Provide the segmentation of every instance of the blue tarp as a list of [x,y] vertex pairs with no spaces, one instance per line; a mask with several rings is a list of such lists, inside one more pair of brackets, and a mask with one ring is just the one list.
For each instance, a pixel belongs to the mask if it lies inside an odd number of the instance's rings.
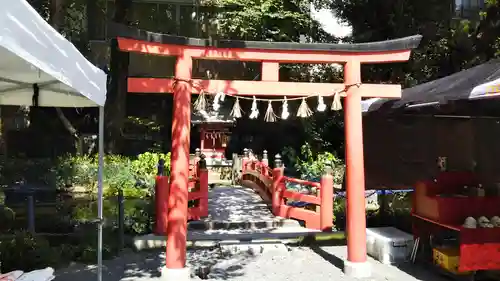
[[[379,195],[388,194],[406,193],[411,192],[414,190],[412,189],[406,189],[404,190],[376,190],[369,192],[365,192],[365,198],[366,198],[376,193]],[[312,204],[305,202],[299,201],[296,201],[292,202],[288,202],[287,205],[295,207],[304,207]],[[345,198],[345,192],[343,191],[341,192],[335,192],[335,198]]]

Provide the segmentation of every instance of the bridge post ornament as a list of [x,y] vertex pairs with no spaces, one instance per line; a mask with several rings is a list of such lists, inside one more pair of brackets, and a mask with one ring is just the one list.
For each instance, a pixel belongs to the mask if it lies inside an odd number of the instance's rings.
[[330,163],[325,163],[324,172],[323,170],[323,175],[328,175],[333,176],[334,172],[332,167]]
[[157,176],[163,176],[164,174],[165,164],[165,160],[163,159],[159,159],[157,167]]
[[265,150],[263,152],[262,161],[267,167],[269,164],[268,154],[267,150]]
[[278,154],[276,154],[275,157],[275,168],[282,168],[283,164],[281,158],[282,157]]
[[203,154],[200,155],[200,161],[199,159],[198,165],[199,169],[207,169],[206,159],[205,161],[206,156]]

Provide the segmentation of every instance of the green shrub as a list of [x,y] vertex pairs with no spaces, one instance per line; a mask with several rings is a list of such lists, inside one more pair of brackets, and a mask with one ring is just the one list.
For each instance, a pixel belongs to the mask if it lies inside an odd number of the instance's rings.
[[[146,152],[137,156],[137,158],[133,159],[127,157],[112,155],[106,156],[104,160],[105,163],[103,172],[104,176],[104,185],[108,195],[116,195],[118,189],[122,189],[127,197],[143,197],[146,193],[141,189],[153,187],[159,159],[165,159],[165,170],[169,175],[170,153],[166,154]],[[97,184],[98,162],[96,157],[82,156],[84,157],[65,157],[60,159],[58,164],[58,180],[60,184],[83,187],[87,191],[92,192],[96,191]]]
[[306,142],[301,148],[300,154],[297,154],[293,149],[288,147],[283,151],[283,155],[287,158],[287,162],[291,163],[297,171],[300,177],[300,178],[312,181],[319,181],[327,166],[329,166],[333,169],[334,181],[335,185],[341,185],[343,180],[344,172],[345,168],[343,162],[332,153],[329,152],[313,153],[311,146]]
[[[63,244],[58,247],[61,251],[67,251],[66,258],[72,261],[95,264],[97,261],[97,228],[93,225],[88,225],[74,238],[71,244],[67,243]],[[115,229],[107,227],[103,228],[103,247],[102,249],[103,259],[109,259],[115,256],[118,252],[118,234]]]
[[54,248],[52,248],[48,241],[42,237],[34,237],[26,232],[18,232],[10,239],[4,240],[0,242],[0,254],[1,272],[8,272],[14,270],[20,270],[29,271],[35,269],[44,268],[48,266],[55,266],[61,262],[59,252]]
[[132,169],[137,180],[145,184],[149,187],[154,186],[155,176],[157,173],[157,166],[160,159],[165,159],[165,175],[168,176],[170,175],[170,153],[165,154],[159,153],[155,153],[147,152],[142,154],[141,154],[131,163]]
[[[61,157],[55,160],[49,159],[23,159],[19,158],[15,159],[8,158],[0,159],[0,184],[5,185],[9,185],[21,182],[25,182],[31,184],[43,185],[56,188],[75,186],[82,187],[86,190],[94,193],[97,185],[98,165],[97,155],[94,156],[67,156]],[[170,169],[170,153],[167,154],[146,152],[134,158],[114,155],[106,155],[104,161],[104,183],[106,187],[129,189],[138,186],[142,188],[154,186],[154,178],[157,172],[157,165],[160,158],[165,159],[165,171],[168,176]]]
[[50,186],[55,186],[57,183],[57,179],[56,172],[57,168],[54,161],[50,159],[35,159],[13,158],[0,158],[0,184],[5,185],[14,184],[20,182],[24,182],[42,184]]
[[[152,228],[155,218],[155,206],[154,198],[150,196],[143,198],[126,198],[124,201],[124,230],[126,234],[137,235],[147,234],[152,232]],[[73,208],[71,217],[78,222],[87,222],[96,218],[97,216],[97,201],[88,201],[77,205]],[[107,224],[115,228],[117,227],[118,219],[118,204],[115,198],[110,198],[103,201],[103,216],[108,222]]]

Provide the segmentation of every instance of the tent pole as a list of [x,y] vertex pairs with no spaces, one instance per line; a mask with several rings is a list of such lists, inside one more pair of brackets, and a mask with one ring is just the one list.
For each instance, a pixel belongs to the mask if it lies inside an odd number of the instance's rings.
[[99,106],[98,145],[98,177],[97,181],[98,185],[98,237],[97,262],[98,266],[97,271],[97,281],[102,281],[102,266],[103,268],[102,259],[103,235],[103,183],[104,149],[104,106]]

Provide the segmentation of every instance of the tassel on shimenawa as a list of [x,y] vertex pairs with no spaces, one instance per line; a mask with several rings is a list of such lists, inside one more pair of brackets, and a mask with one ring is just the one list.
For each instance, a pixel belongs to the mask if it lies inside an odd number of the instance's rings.
[[298,109],[297,113],[297,117],[306,118],[311,116],[312,115],[312,111],[311,110],[308,106],[306,101],[304,97]]
[[255,96],[254,95],[253,100],[251,107],[251,112],[249,116],[250,119],[256,119],[258,117],[259,113],[257,104],[257,100]]
[[333,97],[333,101],[332,104],[331,109],[335,111],[339,111],[342,110],[342,106],[341,97],[339,93],[335,93]]
[[265,116],[264,118],[265,122],[276,122],[277,118],[276,114],[273,111],[273,109],[271,101],[268,101],[268,106],[266,111]]
[[194,109],[199,112],[204,111],[206,110],[206,106],[207,104],[206,100],[205,93],[204,91],[201,91],[196,100],[194,104]]
[[285,96],[283,101],[282,110],[281,119],[286,120],[288,118],[290,114],[288,108],[288,104],[286,96]]
[[231,112],[230,115],[235,118],[241,118],[243,112],[239,103],[239,99],[237,96]]

